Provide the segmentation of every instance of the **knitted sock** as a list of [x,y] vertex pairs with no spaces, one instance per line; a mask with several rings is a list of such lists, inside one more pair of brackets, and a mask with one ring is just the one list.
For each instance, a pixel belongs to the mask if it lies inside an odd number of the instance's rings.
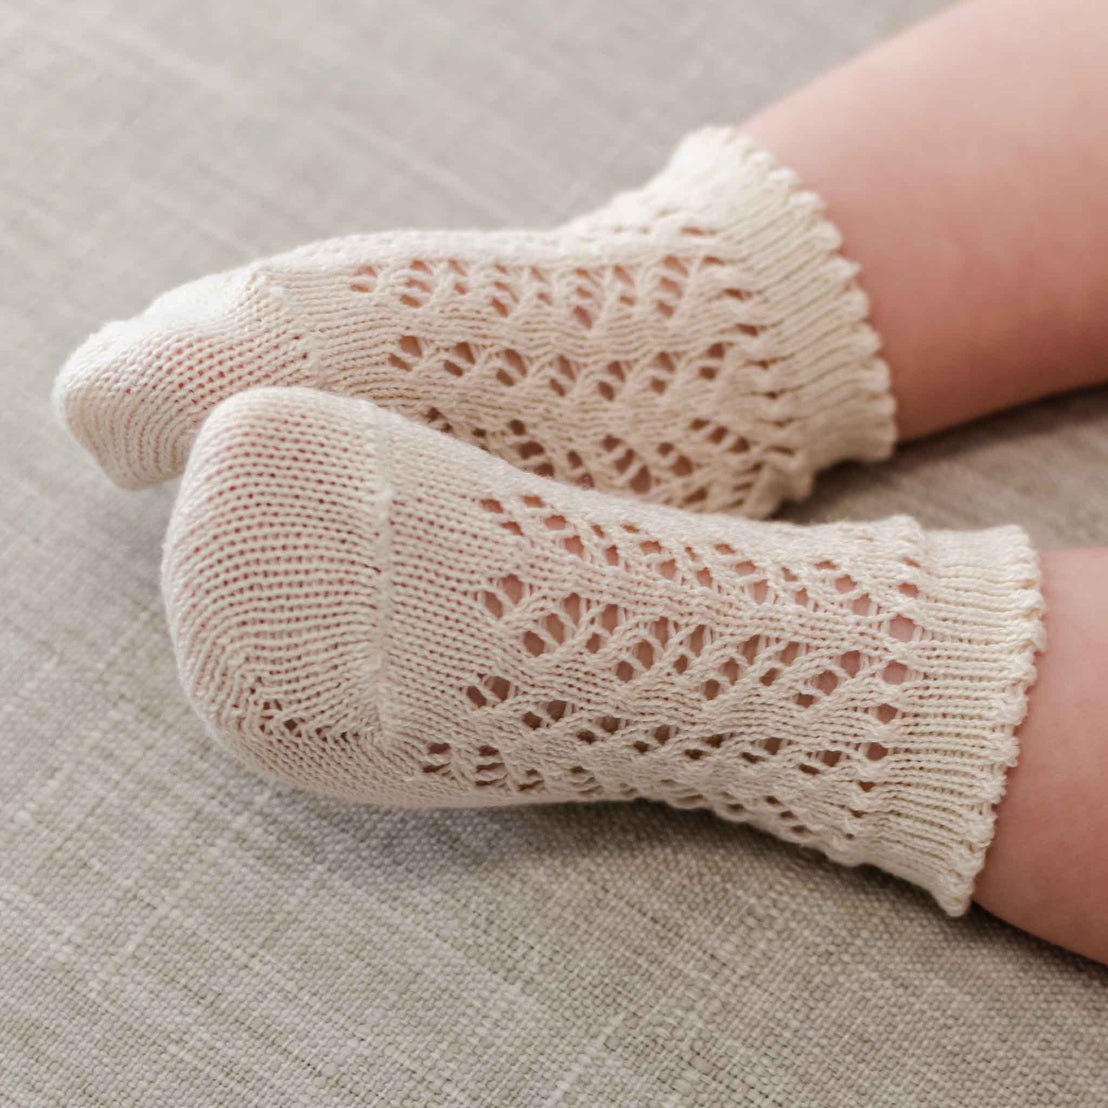
[[926,887],[952,914],[964,911],[993,830],[993,804],[1001,797],[1042,634],[1036,558],[1020,528],[926,533],[909,518],[807,527],[680,511],[577,488],[536,476],[371,404],[298,389],[265,389],[227,400],[207,421],[194,448],[168,534],[163,579],[169,622],[186,691],[217,739],[262,773],[324,794],[408,806],[487,806],[539,802],[648,798],[711,811],[813,846],[843,864],[872,863]]
[[866,323],[867,300],[854,282],[855,267],[836,253],[841,237],[822,216],[819,199],[733,129],[696,131],[681,144],[664,170],[645,186],[558,230],[543,232],[404,232],[352,237],[313,245],[169,292],[133,321],[109,324],[73,354],[56,384],[56,403],[72,431],[119,484],[138,487],[178,473],[203,417],[225,396],[258,385],[304,385],[368,399],[469,441],[538,474],[690,508],[742,507],[748,515],[766,515],[783,498],[806,495],[816,470],[841,459],[887,457],[895,437],[887,368],[875,355],[878,339]]

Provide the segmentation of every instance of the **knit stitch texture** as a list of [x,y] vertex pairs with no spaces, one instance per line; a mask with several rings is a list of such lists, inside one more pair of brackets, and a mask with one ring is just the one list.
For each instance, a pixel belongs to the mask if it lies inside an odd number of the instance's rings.
[[160,297],[138,319],[107,325],[70,357],[55,390],[56,404],[73,433],[121,486],[138,487],[179,473],[203,417],[224,397],[257,385],[304,385],[368,399],[484,448],[536,474],[692,509],[738,508],[752,516],[768,515],[783,498],[807,495],[816,471],[842,459],[882,459],[896,440],[889,382],[853,264],[839,255],[840,235],[793,173],[731,128],[706,128],[688,136],[654,180],[552,232],[400,232],[336,238],[189,284]]
[[162,584],[185,690],[217,739],[262,773],[327,795],[406,806],[461,807],[644,798],[704,809],[819,849],[841,864],[870,863],[926,887],[950,914],[966,910],[993,825],[1042,638],[1037,559],[1020,528],[926,533],[909,518],[809,527],[684,512],[581,489],[536,476],[375,406],[308,390],[276,389],[247,393],[222,404],[204,426],[193,452],[168,535]]

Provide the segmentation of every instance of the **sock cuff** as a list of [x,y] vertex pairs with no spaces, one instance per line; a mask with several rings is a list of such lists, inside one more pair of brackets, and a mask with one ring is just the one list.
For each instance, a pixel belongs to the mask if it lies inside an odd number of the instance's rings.
[[799,176],[734,127],[711,126],[695,130],[682,140],[661,172],[640,189],[620,194],[602,209],[569,225],[582,233],[641,225],[663,228],[695,210],[699,227],[683,229],[692,235],[708,229],[740,263],[741,289],[736,290],[736,328],[745,346],[748,372],[736,385],[734,402],[766,455],[761,479],[744,506],[744,515],[769,515],[782,499],[806,497],[819,470],[842,460],[878,461],[891,456],[897,437],[889,368],[879,355],[880,337],[868,321],[869,300],[857,281],[860,266],[841,255],[842,235],[826,215],[823,199],[802,186]]
[[[856,823],[865,830],[854,841],[833,840],[826,850],[831,858],[849,864],[868,862],[925,888],[949,915],[961,915],[969,908],[976,879],[994,834],[997,805],[1004,795],[1007,771],[1018,762],[1017,728],[1026,715],[1029,691],[1036,677],[1035,656],[1046,646],[1038,558],[1023,528],[1011,525],[977,532],[923,531],[911,524],[917,535],[903,556],[902,613],[915,626],[904,656],[910,660],[904,685],[889,687],[898,715],[888,748],[873,764],[878,787],[857,793],[855,812],[866,815]],[[926,672],[926,682],[912,682],[912,665]]]

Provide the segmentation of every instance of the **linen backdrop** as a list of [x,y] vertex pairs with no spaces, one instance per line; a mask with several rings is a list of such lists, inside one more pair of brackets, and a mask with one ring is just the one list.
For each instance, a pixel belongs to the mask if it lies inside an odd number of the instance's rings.
[[[1059,1106],[1108,1104],[1108,971],[1016,932],[978,910],[952,922],[923,893],[870,870],[848,871],[750,830],[648,804],[445,814],[389,811],[321,800],[261,782],[211,746],[179,693],[158,592],[159,546],[175,489],[116,491],[54,424],[46,402],[53,373],[68,351],[103,320],[131,315],[169,285],[313,238],[392,227],[551,225],[647,177],[688,128],[735,119],[936,7],[934,0],[559,0],[268,2],[244,0],[0,0],[0,943],[0,1104],[24,1106],[311,1106],[886,1105]],[[830,472],[790,519],[872,518],[906,510],[941,528],[1023,521],[1041,545],[1108,543],[1108,390],[1037,405],[903,450],[892,464]]]

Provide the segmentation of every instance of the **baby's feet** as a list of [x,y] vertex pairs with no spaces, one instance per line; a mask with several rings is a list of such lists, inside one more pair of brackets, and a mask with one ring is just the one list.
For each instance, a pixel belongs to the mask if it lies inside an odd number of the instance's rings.
[[419,807],[647,798],[710,810],[821,849],[846,864],[870,862],[927,887],[950,912],[964,910],[991,831],[1041,632],[1035,556],[1018,527],[971,533],[925,533],[908,518],[807,528],[683,512],[548,481],[368,403],[301,389],[265,389],[227,400],[207,420],[194,447],[167,538],[164,581],[168,618],[186,691],[215,736],[243,761],[286,782],[340,797]]
[[875,459],[888,455],[894,439],[892,400],[853,265],[838,255],[839,235],[822,216],[818,199],[737,132],[719,127],[689,135],[663,171],[645,186],[560,229],[545,232],[397,233],[357,236],[312,245],[173,290],[132,321],[108,324],[73,354],[56,383],[55,400],[70,429],[118,484],[136,488],[179,473],[204,416],[224,397],[260,385],[300,385],[365,398],[481,447],[537,474],[684,507],[709,510],[737,506],[750,515],[766,515],[784,497],[803,496],[819,468],[844,458]]

